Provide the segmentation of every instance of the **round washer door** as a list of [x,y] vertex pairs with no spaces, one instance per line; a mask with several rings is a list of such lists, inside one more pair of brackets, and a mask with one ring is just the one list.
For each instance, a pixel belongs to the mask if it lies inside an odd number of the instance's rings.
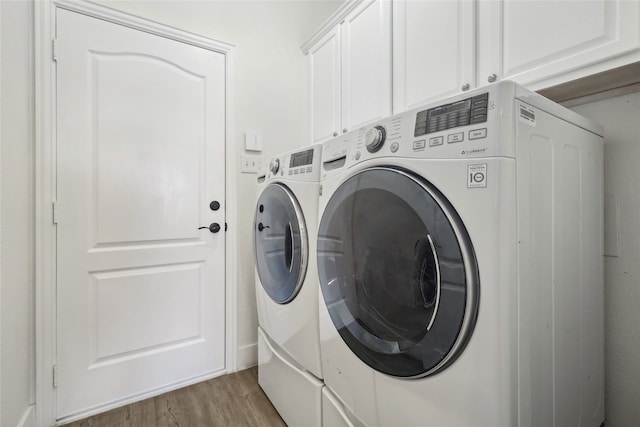
[[307,230],[301,209],[295,197],[289,188],[279,182],[267,186],[258,199],[254,221],[254,251],[256,268],[262,285],[266,293],[276,302],[280,304],[285,304],[293,300],[297,295],[304,280],[307,267],[308,247]]
[[360,171],[340,185],[327,204],[319,226],[317,259],[321,289],[330,316],[342,339],[358,357],[374,369],[393,376],[415,378],[435,374],[450,365],[463,350],[472,333],[477,315],[479,292],[479,275],[474,251],[468,234],[459,216],[441,192],[423,178],[399,168],[379,167]]

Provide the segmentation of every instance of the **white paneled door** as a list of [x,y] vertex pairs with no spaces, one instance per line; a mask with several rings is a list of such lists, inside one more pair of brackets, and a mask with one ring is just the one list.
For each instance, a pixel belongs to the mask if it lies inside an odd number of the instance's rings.
[[[216,52],[70,11],[57,9],[57,199],[55,210],[57,225],[57,412],[59,420],[107,407],[216,374],[224,369],[225,317],[225,55]],[[197,228],[219,223],[219,232]]]

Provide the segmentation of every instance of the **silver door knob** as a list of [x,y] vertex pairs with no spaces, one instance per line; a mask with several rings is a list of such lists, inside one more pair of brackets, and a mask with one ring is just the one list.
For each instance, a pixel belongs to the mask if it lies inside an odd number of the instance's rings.
[[496,74],[492,74],[488,76],[487,81],[490,83],[492,83],[496,81],[497,80],[497,76]]
[[466,83],[462,85],[461,89],[462,91],[466,91],[470,89],[470,84],[468,83]]

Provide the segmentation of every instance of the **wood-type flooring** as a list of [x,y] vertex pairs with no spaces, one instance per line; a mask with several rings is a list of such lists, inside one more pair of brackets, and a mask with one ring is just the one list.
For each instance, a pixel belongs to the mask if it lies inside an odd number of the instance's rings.
[[65,425],[65,427],[205,427],[214,426],[237,427],[247,426],[266,427],[287,427],[258,384],[257,366],[249,369],[216,378],[121,407],[116,409]]

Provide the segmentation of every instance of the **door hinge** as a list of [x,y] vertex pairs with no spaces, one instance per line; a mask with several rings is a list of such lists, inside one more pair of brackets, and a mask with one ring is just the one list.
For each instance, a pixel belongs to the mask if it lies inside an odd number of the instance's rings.
[[57,39],[52,39],[52,57],[53,61],[57,61]]
[[53,224],[57,224],[58,223],[57,206],[57,202],[55,201],[53,202],[52,203],[52,218]]
[[52,382],[53,388],[57,388],[58,384],[58,372],[57,365],[53,365],[52,374]]

